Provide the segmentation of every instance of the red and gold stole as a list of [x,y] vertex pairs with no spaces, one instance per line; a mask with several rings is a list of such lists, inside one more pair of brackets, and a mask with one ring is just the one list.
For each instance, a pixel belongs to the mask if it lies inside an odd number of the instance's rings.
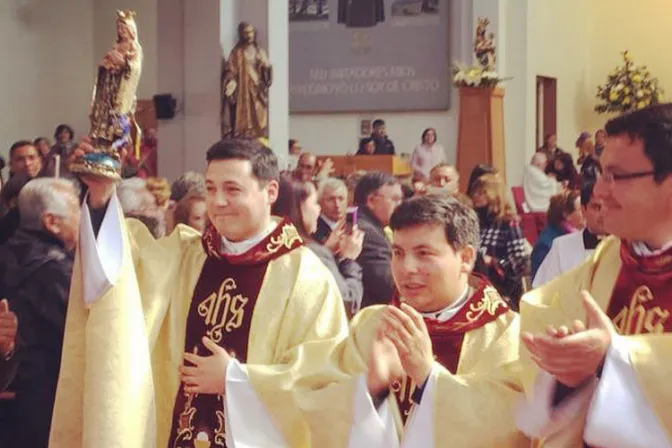
[[629,242],[623,241],[620,248],[620,257],[622,264],[612,293],[607,312],[620,334],[625,335],[635,335],[645,333],[663,333],[672,331],[672,320],[669,315],[672,310],[672,248],[655,256],[640,256],[634,253]]
[[[509,311],[509,307],[486,278],[476,274],[471,274],[469,281],[469,298],[455,316],[444,322],[429,318],[424,319],[427,326],[431,341],[435,360],[453,374],[457,372],[463,340],[466,333],[479,328],[495,320],[501,315]],[[391,387],[396,396],[403,422],[405,423],[413,408],[412,396],[418,386],[407,377],[400,382],[395,382]],[[397,307],[400,303],[399,298],[391,303]]]
[[[267,237],[242,255],[228,255],[221,252],[221,238],[212,225],[205,231],[202,241],[207,257],[195,287],[186,323],[185,351],[203,356],[211,355],[202,343],[202,338],[206,336],[228,351],[233,356],[242,363],[246,362],[250,326],[255,305],[269,262],[301,246],[303,242],[296,229],[290,222],[283,220]],[[196,447],[195,441],[200,434],[207,436],[211,448],[226,446],[225,438],[224,395],[186,394],[181,383],[173,409],[173,418],[169,448]]]

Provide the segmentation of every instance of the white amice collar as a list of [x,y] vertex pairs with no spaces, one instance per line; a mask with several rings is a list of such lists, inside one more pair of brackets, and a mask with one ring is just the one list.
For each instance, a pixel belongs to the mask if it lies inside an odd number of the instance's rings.
[[275,220],[271,220],[267,228],[258,234],[246,240],[235,242],[230,241],[223,236],[221,237],[222,243],[222,253],[230,255],[240,255],[245,253],[254,247],[271,233],[274,231],[278,224]]
[[455,316],[463,307],[469,299],[469,286],[467,285],[464,291],[460,297],[456,301],[445,308],[439,311],[430,313],[419,313],[424,317],[436,320],[441,323],[447,322]]
[[631,243],[632,250],[638,255],[641,256],[656,256],[661,254],[672,248],[672,241],[668,242],[659,249],[653,250],[648,247],[644,242],[639,241],[635,241]]

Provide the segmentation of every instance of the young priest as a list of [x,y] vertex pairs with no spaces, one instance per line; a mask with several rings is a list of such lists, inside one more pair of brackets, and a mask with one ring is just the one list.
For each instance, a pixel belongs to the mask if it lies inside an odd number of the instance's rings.
[[[518,318],[487,280],[472,274],[479,236],[478,218],[473,210],[452,197],[438,196],[420,196],[401,203],[392,216],[390,225],[394,235],[392,270],[398,295],[389,306],[374,306],[364,309],[353,319],[350,337],[337,348],[334,359],[342,375],[328,387],[316,392],[329,407],[323,414],[314,410],[306,415],[313,428],[313,446],[386,447],[400,446],[407,447],[443,446],[476,447],[506,447],[529,446],[530,442],[515,429],[513,404],[521,396],[515,368],[518,349]],[[325,428],[323,422],[330,416],[330,428]]]

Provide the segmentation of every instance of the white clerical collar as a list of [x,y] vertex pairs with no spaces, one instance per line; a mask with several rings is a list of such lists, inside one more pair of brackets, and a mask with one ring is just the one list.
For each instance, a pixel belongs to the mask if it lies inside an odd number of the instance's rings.
[[235,242],[229,240],[222,236],[222,252],[231,255],[239,255],[246,252],[255,246],[275,230],[278,224],[275,220],[271,220],[267,228],[258,234],[246,240]]
[[644,242],[639,241],[635,241],[630,244],[632,248],[636,255],[643,256],[654,256],[659,255],[671,248],[672,248],[672,241],[668,242],[659,249],[653,250],[648,247]]
[[432,319],[442,323],[450,320],[459,312],[469,299],[469,286],[467,285],[464,291],[460,297],[453,303],[448,306],[442,310],[436,312],[428,313],[419,313],[424,317]]
[[322,220],[329,226],[331,230],[333,230],[337,227],[338,223],[331,220],[324,215],[321,215]]

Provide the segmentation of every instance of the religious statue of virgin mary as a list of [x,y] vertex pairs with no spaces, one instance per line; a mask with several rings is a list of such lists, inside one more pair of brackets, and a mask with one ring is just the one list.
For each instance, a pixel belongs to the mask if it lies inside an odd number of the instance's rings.
[[70,170],[76,173],[98,175],[118,179],[121,174],[121,162],[120,151],[129,149],[133,141],[131,135],[132,127],[136,128],[136,142],[141,138],[134,117],[136,106],[136,92],[141,74],[143,53],[139,42],[134,10],[117,11],[117,39],[112,49],[107,52],[99,64],[93,91],[90,112],[90,130],[89,135],[94,151],[71,161]]

